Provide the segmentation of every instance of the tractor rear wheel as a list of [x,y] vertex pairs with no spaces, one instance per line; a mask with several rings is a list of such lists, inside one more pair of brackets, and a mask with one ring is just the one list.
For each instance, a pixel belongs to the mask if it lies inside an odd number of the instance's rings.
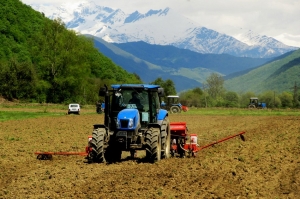
[[91,144],[92,150],[90,154],[90,161],[98,163],[102,163],[105,161],[104,156],[104,146],[105,132],[106,132],[105,128],[97,128],[99,129],[95,129],[92,134],[92,139]]
[[145,139],[146,141],[146,157],[149,162],[153,162],[153,163],[161,160],[161,146],[160,129],[158,128],[154,128],[152,127],[146,131]]
[[253,109],[251,108],[256,108],[256,106],[254,105],[249,105],[248,108]]
[[177,106],[173,106],[170,108],[170,112],[173,113],[180,113],[181,111],[179,107]]
[[161,159],[169,158],[171,154],[170,147],[171,142],[170,131],[170,126],[169,119],[166,117],[163,122],[161,128],[161,135],[162,133],[161,142],[162,149],[161,152]]

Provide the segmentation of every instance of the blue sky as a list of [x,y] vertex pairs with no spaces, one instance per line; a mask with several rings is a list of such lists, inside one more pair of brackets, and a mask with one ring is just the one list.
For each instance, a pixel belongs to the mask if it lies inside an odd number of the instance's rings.
[[[168,7],[187,17],[196,22],[200,25],[216,31],[234,36],[238,32],[250,30],[258,34],[270,36],[289,45],[298,46],[300,47],[300,1],[298,0],[215,0],[164,0],[160,1],[146,0],[95,0],[94,2],[99,5],[106,6],[116,9],[120,9],[129,14],[137,10],[142,13],[144,13],[151,9],[163,9]],[[61,3],[80,2],[84,0],[22,0],[23,3],[28,4],[47,4],[60,5]]]

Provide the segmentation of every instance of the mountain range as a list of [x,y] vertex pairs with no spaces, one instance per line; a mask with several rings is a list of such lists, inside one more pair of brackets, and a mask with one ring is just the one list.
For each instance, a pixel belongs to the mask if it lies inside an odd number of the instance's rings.
[[143,14],[137,11],[129,14],[124,13],[122,10],[101,6],[92,1],[87,0],[80,3],[62,4],[57,7],[52,5],[32,4],[32,8],[43,13],[51,19],[60,18],[65,23],[67,28],[72,29],[82,34],[89,34],[111,43],[122,43],[142,41],[150,44],[163,45],[171,45],[183,49],[187,49],[196,52],[206,54],[228,54],[240,57],[267,58],[278,56],[292,50],[299,48],[288,46],[271,37],[255,34],[251,30],[239,35],[239,40],[231,36],[206,28],[168,8],[157,10],[150,10]]
[[271,58],[260,58],[238,57],[226,54],[203,54],[188,50],[179,48],[169,45],[164,46],[149,44],[145,42],[137,42],[119,43],[121,44],[107,42],[100,38],[89,35],[85,35],[94,39],[95,47],[106,56],[113,60],[114,63],[121,66],[127,71],[139,75],[144,82],[148,83],[153,82],[156,78],[160,77],[165,80],[170,78],[175,84],[176,89],[178,92],[197,87],[202,87],[202,84],[211,73],[217,73],[220,75],[225,76],[234,73],[251,69],[262,65],[272,60]]
[[[67,27],[87,36],[93,38],[96,48],[115,63],[129,72],[137,74],[146,83],[153,81],[158,77],[165,79],[172,79],[178,92],[197,87],[201,87],[206,78],[212,73],[218,73],[224,76],[226,89],[238,92],[249,91],[262,92],[271,88],[277,91],[286,89],[287,85],[292,86],[291,81],[295,81],[299,75],[299,59],[292,56],[298,48],[285,45],[271,37],[262,36],[249,31],[235,38],[201,26],[168,8],[161,10],[150,10],[143,15],[137,11],[128,15],[119,9],[115,10],[107,7],[100,6],[91,1],[87,1],[83,3],[63,4],[59,7],[48,5],[31,5],[34,9],[43,13],[51,19],[60,18],[64,21]],[[288,73],[292,78],[287,77]]]

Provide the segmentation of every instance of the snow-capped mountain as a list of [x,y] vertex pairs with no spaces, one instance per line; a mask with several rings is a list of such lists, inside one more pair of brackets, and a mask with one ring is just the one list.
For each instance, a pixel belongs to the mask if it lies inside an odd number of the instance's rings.
[[64,4],[58,7],[49,5],[33,4],[32,8],[43,13],[48,17],[52,19],[57,18],[61,18],[68,28],[72,29],[82,34],[89,34],[103,39],[108,42],[117,43],[123,43],[137,41],[143,41],[150,44],[167,45],[172,45],[181,48],[205,54],[209,53],[218,54],[224,53],[242,57],[260,57],[262,58],[278,56],[289,51],[297,49],[296,47],[291,47],[284,44],[271,37],[261,36],[250,31],[246,34],[242,34],[235,38],[201,26],[200,25],[168,8],[157,10],[149,10],[147,13],[143,14],[136,11],[130,14],[125,13],[119,9],[115,10],[111,8],[101,6],[91,1],[84,1],[80,3]]

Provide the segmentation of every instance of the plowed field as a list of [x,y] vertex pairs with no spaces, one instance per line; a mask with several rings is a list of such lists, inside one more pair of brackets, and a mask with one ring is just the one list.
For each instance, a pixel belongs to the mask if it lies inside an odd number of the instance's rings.
[[94,114],[66,115],[55,117],[46,117],[35,119],[17,120],[0,122],[0,198],[120,198],[193,198],[197,199],[206,198],[300,198],[300,116],[211,116],[192,114],[187,113],[168,116],[171,122],[180,121],[186,121],[190,132],[198,135],[198,143],[202,146],[231,135],[244,131],[246,142],[237,137],[200,151],[195,158],[169,158],[153,164],[140,161],[144,155],[141,150],[138,154],[138,158],[133,160],[127,158],[130,153],[123,153],[121,162],[114,164],[87,164],[83,156],[53,156],[53,160],[37,160],[34,151],[84,151],[87,141],[87,136],[92,134],[93,124],[102,123],[103,115]]

